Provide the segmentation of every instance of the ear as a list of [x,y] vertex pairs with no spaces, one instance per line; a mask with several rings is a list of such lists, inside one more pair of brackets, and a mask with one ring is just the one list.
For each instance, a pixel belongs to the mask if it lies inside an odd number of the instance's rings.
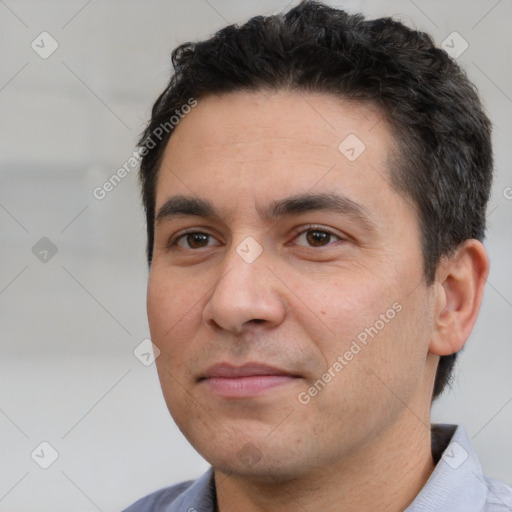
[[489,270],[489,260],[485,249],[482,243],[473,238],[462,243],[451,257],[442,259],[436,274],[436,282],[434,286],[436,303],[433,335],[429,347],[430,352],[439,356],[452,354],[459,351],[465,344],[474,326],[480,307]]

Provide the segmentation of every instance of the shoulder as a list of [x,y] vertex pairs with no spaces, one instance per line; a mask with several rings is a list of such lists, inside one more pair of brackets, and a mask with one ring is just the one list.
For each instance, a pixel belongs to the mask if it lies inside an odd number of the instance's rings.
[[165,511],[165,508],[169,506],[195,482],[191,480],[173,485],[156,491],[138,500],[130,506],[121,512],[161,512]]
[[191,480],[179,483],[156,491],[140,499],[127,508],[122,512],[187,512],[191,511],[200,512],[213,512],[215,509],[216,498],[213,467],[196,480]]
[[501,481],[488,477],[484,477],[488,491],[485,512],[510,512],[512,509],[512,488]]

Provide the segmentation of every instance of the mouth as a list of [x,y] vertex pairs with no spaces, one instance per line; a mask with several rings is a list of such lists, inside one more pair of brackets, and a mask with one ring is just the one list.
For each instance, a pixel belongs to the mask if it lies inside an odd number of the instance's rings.
[[211,366],[197,381],[203,383],[207,386],[210,391],[219,396],[237,398],[255,396],[266,392],[272,389],[292,383],[301,378],[300,376],[286,370],[264,364],[254,363],[250,363],[240,366],[236,366],[226,363],[222,363]]

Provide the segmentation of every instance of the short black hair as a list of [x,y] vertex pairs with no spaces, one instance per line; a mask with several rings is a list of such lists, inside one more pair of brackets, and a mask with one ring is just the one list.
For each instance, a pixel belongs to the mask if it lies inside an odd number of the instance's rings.
[[[390,17],[368,20],[361,14],[351,14],[315,1],[305,0],[285,13],[269,16],[255,16],[240,26],[236,24],[227,26],[207,40],[182,44],[172,51],[173,74],[168,85],[153,105],[151,118],[139,142],[142,152],[140,178],[147,223],[147,259],[150,266],[153,254],[156,180],[165,147],[172,134],[172,126],[155,142],[154,132],[169,124],[170,118],[185,105],[206,95],[266,89],[330,93],[344,100],[368,102],[379,107],[393,130],[398,150],[390,170],[390,183],[415,205],[419,216],[425,280],[429,286],[434,282],[437,267],[443,256],[448,256],[466,239],[484,240],[486,207],[491,191],[493,161],[490,122],[483,109],[475,88],[459,65],[425,33],[411,29]],[[450,381],[457,353],[440,357],[432,398],[437,398]]]

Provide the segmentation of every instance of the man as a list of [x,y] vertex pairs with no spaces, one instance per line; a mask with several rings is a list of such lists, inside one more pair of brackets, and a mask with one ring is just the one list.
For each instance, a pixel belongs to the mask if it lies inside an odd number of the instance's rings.
[[244,26],[228,26],[209,40],[180,46],[173,52],[174,77],[153,107],[152,117],[140,143],[142,193],[147,216],[149,277],[147,304],[152,341],[160,351],[156,366],[169,412],[187,439],[213,467],[199,479],[160,490],[132,505],[127,511],[205,512],[308,511],[512,511],[512,488],[485,476],[462,426],[430,424],[430,405],[448,383],[457,352],[465,345],[478,315],[489,264],[482,242],[492,175],[491,125],[463,71],[425,35],[390,19],[369,20],[314,2],[303,2],[282,16],[252,18]]

